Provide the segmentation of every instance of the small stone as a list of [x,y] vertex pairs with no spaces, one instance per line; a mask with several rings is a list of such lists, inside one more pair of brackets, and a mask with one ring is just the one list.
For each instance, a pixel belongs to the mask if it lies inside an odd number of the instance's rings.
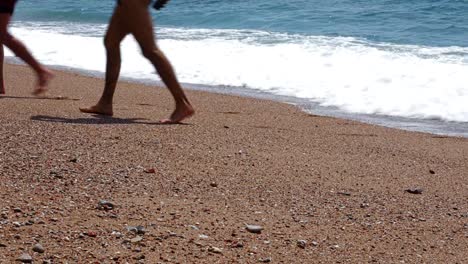
[[418,188],[408,188],[410,189],[406,189],[405,191],[412,194],[422,194],[423,190],[424,189]]
[[318,242],[314,241],[313,241],[310,243],[314,246],[318,246]]
[[242,242],[240,241],[234,241],[231,246],[233,248],[243,248],[244,246]]
[[106,210],[106,211],[114,209],[115,205],[111,202],[106,200],[100,200],[98,204],[97,209],[102,210]]
[[216,187],[219,185],[215,182],[211,182],[210,185],[212,187]]
[[73,158],[69,160],[69,162],[76,163],[77,163],[78,159],[77,158]]
[[90,237],[97,237],[97,233],[93,231],[87,231],[85,234]]
[[204,246],[204,244],[198,241],[194,241],[194,244],[200,247]]
[[199,230],[199,228],[197,226],[193,225],[189,225],[188,227],[194,230]]
[[200,234],[199,237],[201,239],[208,239],[209,237],[209,236],[202,234]]
[[306,247],[307,243],[307,241],[305,240],[298,240],[297,242],[297,246],[303,249]]
[[123,234],[119,232],[114,231],[110,234],[112,235],[116,237],[116,238],[120,238],[123,237]]
[[156,170],[153,168],[148,168],[144,170],[145,173],[152,174],[156,173]]
[[219,249],[221,248],[211,246],[211,247],[208,248],[208,251],[214,253],[218,254],[222,254],[222,249]]
[[144,239],[140,236],[136,236],[135,238],[130,239],[130,242],[133,243],[137,243],[143,240]]
[[136,229],[137,233],[136,231],[137,234],[142,234],[142,235],[146,233],[146,229],[142,226],[137,226]]
[[266,257],[268,258],[263,258],[259,259],[259,262],[266,263],[270,263],[271,261],[271,257]]
[[6,244],[0,243],[0,248],[5,248],[8,246]]
[[127,226],[127,231],[136,233],[137,234],[144,234],[146,233],[146,229],[142,226]]
[[435,174],[435,171],[431,169],[429,171],[430,174]]
[[45,251],[45,250],[41,244],[37,244],[35,245],[34,246],[32,250],[35,252],[42,253],[46,252]]
[[261,233],[261,232],[263,229],[263,227],[256,225],[246,225],[247,232],[248,231],[252,233],[257,233],[257,234]]
[[26,253],[24,253],[16,260],[19,261],[23,263],[32,263],[33,261],[32,257],[28,254]]
[[138,252],[138,253],[142,251],[143,250],[139,247],[136,248],[132,251],[137,252]]
[[351,196],[351,193],[347,192],[337,192],[338,195],[349,196]]
[[16,213],[20,213],[23,211],[19,208],[15,208],[12,210]]

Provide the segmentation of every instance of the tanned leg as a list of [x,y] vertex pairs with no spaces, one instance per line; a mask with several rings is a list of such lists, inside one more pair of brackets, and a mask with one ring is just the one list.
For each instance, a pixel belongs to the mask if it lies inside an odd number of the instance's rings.
[[154,66],[164,83],[170,91],[175,101],[175,109],[169,119],[160,120],[163,123],[177,123],[193,115],[195,112],[178,81],[172,65],[161,50],[156,46],[153,30],[153,26],[150,14],[147,8],[140,12],[136,19],[132,21],[133,26],[131,32],[141,47],[143,54]]
[[112,116],[113,114],[113,98],[121,68],[121,60],[120,43],[128,33],[124,28],[121,19],[130,19],[122,17],[120,6],[118,6],[115,11],[111,19],[105,38],[104,42],[106,50],[107,60],[106,66],[105,85],[103,93],[97,104],[93,106],[84,108],[80,108],[80,111],[87,113],[91,113]]
[[6,46],[15,53],[15,55],[22,59],[24,61],[30,66],[31,66],[36,73],[37,77],[37,84],[33,94],[38,95],[47,91],[47,86],[49,82],[53,77],[53,74],[39,63],[31,54],[23,43],[12,36],[8,31],[8,25],[12,15],[4,13],[0,13],[0,40],[2,44]]
[[3,45],[0,45],[0,94],[4,94],[6,93],[5,89],[4,78],[3,70],[4,56],[4,50]]

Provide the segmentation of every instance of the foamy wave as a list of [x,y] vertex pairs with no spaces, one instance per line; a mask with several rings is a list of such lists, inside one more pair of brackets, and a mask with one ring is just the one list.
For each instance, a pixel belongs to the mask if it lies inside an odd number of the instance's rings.
[[[353,38],[336,38],[278,34],[258,31],[163,29],[158,31],[159,43],[173,63],[182,82],[210,85],[240,86],[276,94],[310,99],[327,106],[335,106],[350,112],[424,118],[433,118],[451,121],[468,122],[468,49],[460,47],[439,48],[371,43]],[[29,43],[35,55],[44,63],[102,72],[105,65],[105,55],[101,37],[104,32],[104,27],[74,29],[69,25],[58,28],[53,26],[37,28],[18,25],[12,30],[19,38]],[[122,76],[159,80],[150,64],[141,56],[137,43],[130,37],[123,42],[122,55],[123,59]]]

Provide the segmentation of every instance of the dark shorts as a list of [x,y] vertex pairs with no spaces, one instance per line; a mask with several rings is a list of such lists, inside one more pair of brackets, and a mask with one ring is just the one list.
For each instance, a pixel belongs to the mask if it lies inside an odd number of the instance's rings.
[[17,0],[0,0],[0,13],[6,13],[11,14],[15,11],[14,10]]

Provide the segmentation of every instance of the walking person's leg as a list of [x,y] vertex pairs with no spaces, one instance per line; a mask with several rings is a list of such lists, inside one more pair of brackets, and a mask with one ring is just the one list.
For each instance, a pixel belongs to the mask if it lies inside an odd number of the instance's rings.
[[0,9],[0,44],[7,46],[14,54],[20,58],[30,66],[35,72],[37,76],[37,84],[33,94],[38,95],[46,91],[46,88],[50,80],[53,76],[53,74],[43,66],[35,59],[22,42],[15,38],[9,33],[8,28],[9,23],[11,19],[11,13],[7,12],[1,12],[5,9]]
[[6,93],[5,89],[4,78],[3,68],[4,58],[4,50],[3,45],[0,45],[0,94],[4,94]]
[[123,20],[126,19],[122,13],[123,11],[121,6],[117,6],[111,19],[104,41],[107,58],[105,80],[105,85],[103,93],[97,104],[93,106],[85,108],[80,108],[80,111],[87,113],[92,113],[113,116],[113,98],[120,72],[121,64],[121,59],[120,44],[124,38],[128,33],[127,28]]
[[135,13],[131,22],[130,23],[131,31],[141,48],[143,54],[153,65],[164,83],[170,91],[175,101],[175,109],[169,119],[160,120],[164,123],[177,123],[193,115],[194,114],[194,110],[184,92],[178,80],[171,64],[163,52],[156,45],[151,16],[148,9],[149,1],[146,6],[144,0],[140,7],[135,4]]

